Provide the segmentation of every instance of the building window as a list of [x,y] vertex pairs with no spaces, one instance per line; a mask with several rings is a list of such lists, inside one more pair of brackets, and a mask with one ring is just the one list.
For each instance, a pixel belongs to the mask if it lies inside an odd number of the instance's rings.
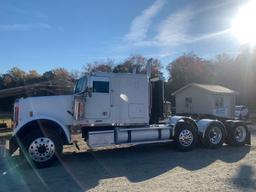
[[223,107],[224,105],[224,101],[223,97],[216,97],[215,102],[215,107]]
[[109,82],[105,81],[93,81],[93,92],[102,93],[109,93]]
[[187,108],[191,107],[192,103],[192,97],[186,97],[185,100],[185,107]]

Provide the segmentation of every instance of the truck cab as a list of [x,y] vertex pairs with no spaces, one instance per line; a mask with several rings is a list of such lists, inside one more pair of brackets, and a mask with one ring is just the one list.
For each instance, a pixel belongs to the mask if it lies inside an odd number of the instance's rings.
[[149,124],[149,110],[150,104],[149,91],[149,80],[145,74],[126,74],[104,73],[97,73],[92,75],[86,75],[77,81],[74,91],[74,125],[81,125],[85,127],[96,126],[133,126]]

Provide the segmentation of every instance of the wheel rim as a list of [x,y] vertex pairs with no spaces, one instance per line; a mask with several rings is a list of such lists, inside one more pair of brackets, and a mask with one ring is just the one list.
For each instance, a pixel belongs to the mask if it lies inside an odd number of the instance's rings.
[[238,126],[235,131],[235,139],[239,142],[244,142],[244,141],[246,137],[246,131],[245,127],[241,126]]
[[211,143],[217,145],[215,144],[219,144],[222,138],[222,132],[220,128],[218,127],[212,127],[209,132],[209,139]]
[[186,147],[191,145],[193,141],[194,138],[192,132],[190,130],[184,129],[186,130],[182,130],[179,135],[179,141],[181,145]]
[[42,137],[35,139],[29,146],[29,154],[32,160],[33,160],[37,162],[44,162],[50,159],[51,159],[55,152],[55,147],[54,142],[50,139],[46,137]]

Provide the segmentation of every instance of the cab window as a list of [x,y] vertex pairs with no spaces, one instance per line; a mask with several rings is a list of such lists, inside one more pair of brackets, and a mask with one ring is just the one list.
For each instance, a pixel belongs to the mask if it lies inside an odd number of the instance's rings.
[[86,77],[82,77],[84,78],[80,78],[76,83],[76,84],[75,88],[74,93],[81,93],[82,92],[84,88],[84,84],[86,83]]

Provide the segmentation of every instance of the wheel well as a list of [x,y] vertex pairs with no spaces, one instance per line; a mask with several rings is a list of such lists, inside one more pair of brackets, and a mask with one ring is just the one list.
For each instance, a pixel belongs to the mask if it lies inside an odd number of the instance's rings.
[[17,142],[22,141],[23,137],[24,138],[29,134],[32,132],[37,131],[39,131],[43,133],[48,131],[51,130],[51,131],[53,130],[59,135],[63,142],[63,144],[68,144],[68,140],[61,126],[57,123],[51,120],[45,119],[37,119],[39,120],[34,120],[26,124],[17,132],[16,137],[19,141]]
[[193,120],[189,118],[183,118],[184,122],[185,122],[191,125],[196,131],[197,132],[198,132],[198,128],[194,120]]
[[196,124],[192,119],[188,118],[182,118],[181,121],[177,122],[177,123],[173,132],[173,137],[175,135],[177,130],[181,127],[182,127],[183,123],[187,123],[188,124],[192,126],[190,127],[193,127],[196,133],[198,132],[198,128]]

